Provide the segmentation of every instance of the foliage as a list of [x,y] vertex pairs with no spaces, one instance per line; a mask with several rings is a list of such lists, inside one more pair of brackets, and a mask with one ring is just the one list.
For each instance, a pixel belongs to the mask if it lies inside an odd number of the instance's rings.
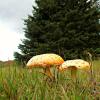
[[22,40],[22,44],[19,44],[18,48],[21,50],[21,54],[17,53],[14,54],[16,59],[19,61],[25,61],[29,60],[32,56],[39,54],[52,52],[58,54],[59,54],[66,59],[82,58],[84,54],[82,53],[87,50],[87,51],[92,52],[95,57],[95,55],[96,51],[94,54],[94,50],[95,52],[97,48],[100,48],[100,38],[98,25],[99,27],[98,16],[99,12],[96,3],[97,0],[52,0],[36,0],[36,6],[33,6],[33,8],[32,15],[29,15],[27,19],[23,21],[26,22],[23,24],[27,27],[24,28],[26,38]]

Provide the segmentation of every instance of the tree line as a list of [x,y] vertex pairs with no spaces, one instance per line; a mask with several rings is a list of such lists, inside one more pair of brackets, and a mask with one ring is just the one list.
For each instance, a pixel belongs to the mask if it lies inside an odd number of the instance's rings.
[[59,54],[65,59],[66,59],[85,58],[85,52],[87,51],[92,53],[93,57],[97,57],[100,53],[100,27],[99,18],[100,14],[99,7],[97,3],[97,0],[35,0],[36,6],[33,6],[32,13],[32,15],[28,15],[27,19],[24,20],[24,27],[25,39],[23,39],[21,44],[19,44],[18,48],[20,49],[21,53],[17,52],[14,53],[15,60],[19,62],[27,62],[32,56],[45,53],[54,53]]

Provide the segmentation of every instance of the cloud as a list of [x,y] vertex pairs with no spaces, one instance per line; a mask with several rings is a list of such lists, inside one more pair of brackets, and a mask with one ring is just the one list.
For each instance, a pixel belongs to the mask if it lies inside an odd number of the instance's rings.
[[6,23],[0,23],[0,59],[4,60],[13,59],[13,53],[14,51],[18,51],[17,45],[20,43],[20,38],[24,37],[21,35],[23,34],[17,34],[17,32],[12,30],[13,29],[10,29]]
[[32,8],[33,3],[34,5],[34,0],[4,0],[0,2],[0,12],[1,14],[0,15],[5,18],[8,19],[6,18],[10,19],[8,18],[12,19],[10,18],[16,18],[14,17],[18,18],[24,15],[24,16],[30,13]]
[[22,19],[26,18],[28,14],[31,14],[32,10],[32,5],[34,5],[34,0],[2,0],[0,3],[0,20],[1,20],[10,24],[12,24],[12,28],[16,30],[17,31],[22,29],[23,25],[23,20]]
[[2,0],[0,3],[0,60],[4,60],[13,59],[14,57],[13,58],[13,53],[17,50],[18,52],[18,48],[17,47],[20,42],[21,44],[21,40],[20,39],[24,38],[23,30],[24,24],[22,23],[24,23],[23,19],[24,19],[29,15],[27,14],[31,14],[32,10],[32,5],[34,5],[34,0]]

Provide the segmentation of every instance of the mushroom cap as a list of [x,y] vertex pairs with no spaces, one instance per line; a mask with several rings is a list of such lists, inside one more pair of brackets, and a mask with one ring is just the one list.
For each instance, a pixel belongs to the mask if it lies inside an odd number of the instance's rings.
[[28,61],[27,66],[29,68],[36,67],[34,66],[39,67],[41,67],[39,66],[44,67],[50,67],[52,65],[60,65],[64,62],[63,58],[56,54],[49,53],[47,54],[43,54],[34,56]]
[[68,60],[63,63],[62,64],[59,68],[60,71],[67,69],[74,69],[71,67],[76,67],[74,68],[84,70],[89,70],[90,69],[90,65],[89,62],[86,61],[81,59],[77,59],[73,60]]

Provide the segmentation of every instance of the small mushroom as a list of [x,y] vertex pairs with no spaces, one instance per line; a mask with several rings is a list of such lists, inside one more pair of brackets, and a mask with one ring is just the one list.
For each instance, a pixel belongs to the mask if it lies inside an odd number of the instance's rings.
[[64,61],[63,58],[56,54],[48,53],[47,54],[43,54],[34,56],[28,61],[27,66],[28,68],[39,67],[43,68],[44,70],[43,74],[44,74],[50,77],[51,79],[55,77],[53,75],[50,70],[50,69],[52,66],[53,65],[57,66],[61,65]]
[[73,80],[76,80],[76,74],[78,69],[87,71],[90,70],[90,66],[89,62],[86,61],[81,59],[76,59],[72,60],[68,60],[63,63],[59,68],[59,71],[70,70],[71,70],[71,76]]

